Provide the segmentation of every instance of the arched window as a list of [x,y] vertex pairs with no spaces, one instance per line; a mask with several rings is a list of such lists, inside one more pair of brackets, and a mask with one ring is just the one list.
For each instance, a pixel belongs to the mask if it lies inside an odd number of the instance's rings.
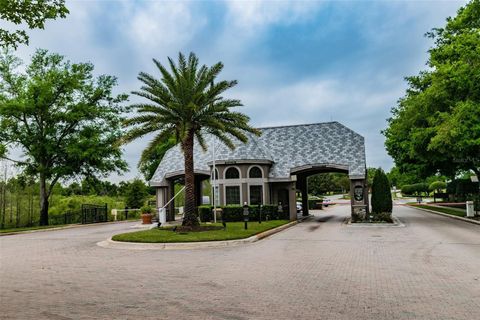
[[233,167],[231,167],[227,169],[225,173],[225,179],[238,179],[240,178],[240,174],[237,168]]
[[262,178],[262,171],[259,167],[255,166],[256,167],[251,167],[251,169],[249,171],[249,178]]

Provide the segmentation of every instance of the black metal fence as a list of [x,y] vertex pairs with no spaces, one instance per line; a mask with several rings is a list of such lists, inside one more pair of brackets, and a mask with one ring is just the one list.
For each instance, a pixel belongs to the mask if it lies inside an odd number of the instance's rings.
[[81,210],[82,224],[92,223],[107,222],[108,220],[108,209],[107,204],[103,205],[86,204],[82,204]]

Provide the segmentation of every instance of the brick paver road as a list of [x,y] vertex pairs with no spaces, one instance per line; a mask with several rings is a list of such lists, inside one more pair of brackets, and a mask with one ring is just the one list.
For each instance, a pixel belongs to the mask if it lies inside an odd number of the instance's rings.
[[238,247],[187,251],[134,251],[97,247],[95,243],[127,228],[127,224],[109,225],[0,237],[0,318],[6,319],[293,319],[480,319],[480,226],[466,223],[404,207],[395,207],[395,214],[406,226],[398,228],[350,227],[341,223],[349,210],[348,206],[335,206],[323,211],[312,221],[305,222],[257,243]]

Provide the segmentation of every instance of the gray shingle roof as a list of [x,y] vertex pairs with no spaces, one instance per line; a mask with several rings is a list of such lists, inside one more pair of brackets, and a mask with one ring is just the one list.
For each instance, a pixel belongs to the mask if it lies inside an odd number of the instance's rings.
[[[249,134],[249,141],[245,144],[235,140],[236,149],[232,150],[217,141],[216,154],[217,161],[246,160],[265,160],[273,162],[269,175],[270,178],[289,178],[291,168],[317,164],[331,164],[348,166],[350,176],[364,176],[366,164],[364,138],[350,129],[337,122],[322,123],[261,128],[262,133],[260,137]],[[161,183],[169,173],[183,171],[183,153],[178,145],[167,151],[150,182],[153,186]],[[204,135],[210,150],[204,152],[197,142],[194,146],[194,170],[207,172],[211,169],[207,165],[212,162],[212,145],[213,137],[209,135]]]

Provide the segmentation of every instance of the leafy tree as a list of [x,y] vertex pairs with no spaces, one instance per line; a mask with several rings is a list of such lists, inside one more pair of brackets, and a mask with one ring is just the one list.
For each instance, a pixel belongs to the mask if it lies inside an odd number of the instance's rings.
[[386,175],[381,168],[377,169],[373,180],[372,187],[372,194],[371,201],[372,211],[374,214],[387,213],[392,213],[392,202],[391,189],[390,184]]
[[[121,159],[122,153],[118,141],[123,133],[121,127],[123,107],[118,104],[126,100],[126,95],[113,96],[112,91],[116,84],[116,77],[104,75],[97,78],[93,76],[93,65],[88,63],[71,63],[58,54],[51,54],[44,50],[37,50],[24,72],[15,71],[20,64],[18,59],[6,53],[0,59],[0,143],[4,150],[11,147],[20,148],[24,154],[23,159],[13,160],[23,169],[25,174],[38,177],[40,185],[40,225],[48,225],[49,198],[53,188],[59,180],[79,176],[101,175],[114,171],[121,172],[127,168],[125,161]],[[4,152],[3,157],[9,158]]]
[[434,181],[436,182],[432,182],[429,186],[429,190],[432,191],[441,192],[441,190],[446,188],[447,184],[445,182],[441,181]]
[[173,138],[175,142],[180,144],[184,154],[185,182],[185,211],[183,225],[193,226],[199,223],[196,214],[194,183],[194,166],[193,149],[195,139],[205,151],[207,149],[204,134],[212,134],[230,148],[234,148],[233,137],[245,143],[248,139],[246,132],[259,134],[258,130],[248,125],[249,117],[241,113],[230,110],[243,104],[238,100],[222,98],[221,94],[236,85],[236,81],[224,81],[214,82],[224,66],[220,61],[211,67],[205,65],[199,66],[199,59],[191,52],[188,59],[180,52],[177,65],[171,58],[168,58],[170,71],[155,59],[153,60],[161,75],[160,79],[141,71],[138,78],[144,84],[140,90],[132,93],[149,100],[149,102],[133,105],[138,114],[125,122],[126,126],[131,128],[124,139],[126,143],[150,133],[157,134],[142,153],[142,159],[147,159],[159,144],[163,144]]
[[76,195],[81,195],[82,193],[82,189],[81,185],[77,182],[74,182],[72,183],[64,189],[64,194],[65,196]]
[[350,181],[347,175],[343,173],[333,173],[323,173],[312,176],[308,178],[308,193],[318,196],[325,194],[329,192],[340,192],[344,193],[348,191],[350,187]]
[[392,111],[393,115],[388,121],[389,126],[385,131],[387,151],[394,159],[397,166],[410,172],[415,172],[418,176],[425,177],[440,172],[452,178],[461,170],[471,170],[480,176],[480,32],[480,0],[473,0],[464,7],[459,10],[456,17],[448,18],[445,28],[434,29],[427,35],[435,40],[435,46],[429,50],[430,55],[428,62],[429,70],[421,72],[416,76],[406,78],[409,85],[406,94]]
[[129,187],[126,196],[126,203],[127,207],[132,208],[139,208],[143,207],[146,199],[148,195],[148,192],[147,187],[143,181],[139,179],[134,179],[129,185]]
[[[24,24],[30,29],[44,29],[45,21],[51,19],[55,19],[59,17],[64,18],[69,12],[65,5],[65,0],[0,0],[0,19],[10,22],[16,25]],[[29,38],[25,30],[21,30],[9,31],[4,29],[0,29],[0,47],[10,47],[17,48],[18,44],[28,44]]]

